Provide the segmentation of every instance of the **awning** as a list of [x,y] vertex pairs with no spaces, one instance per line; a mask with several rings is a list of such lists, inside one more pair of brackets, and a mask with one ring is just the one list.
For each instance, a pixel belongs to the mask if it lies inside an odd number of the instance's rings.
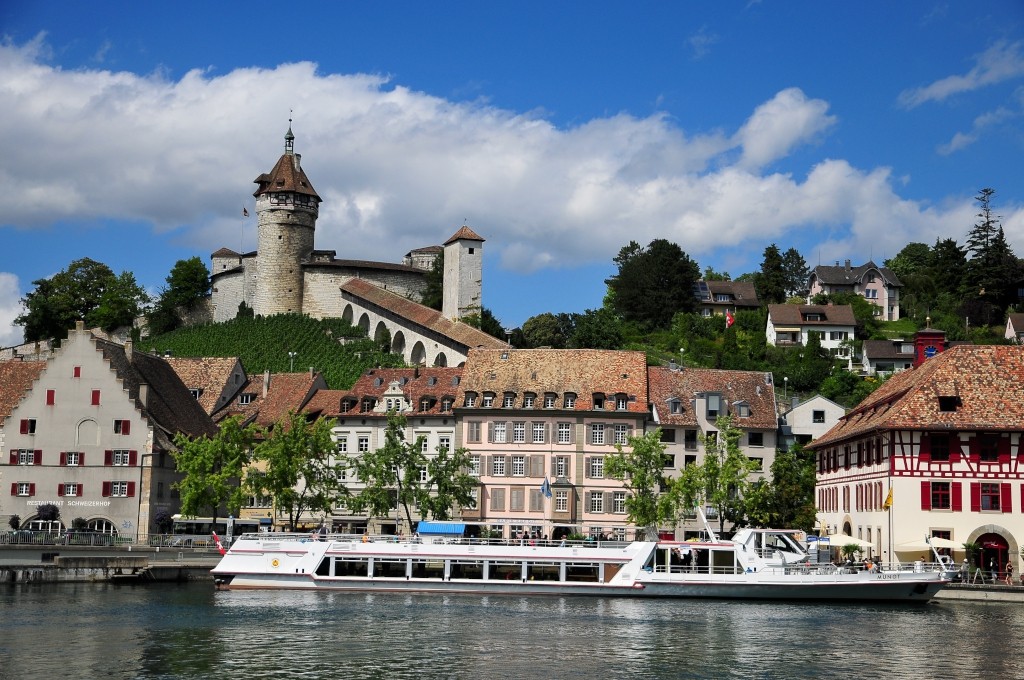
[[465,523],[447,522],[442,522],[420,521],[417,527],[417,533],[421,535],[439,535],[462,536],[465,529]]
[[260,517],[259,520],[260,525],[270,525],[274,522],[272,522],[272,518],[268,517]]
[[802,330],[798,327],[776,327],[774,331],[779,332],[798,333]]
[[874,549],[875,545],[871,542],[856,538],[843,534],[822,537],[830,539],[831,546],[841,548],[844,546],[853,544],[862,549]]
[[938,548],[949,549],[964,552],[963,545],[944,538],[932,537],[930,545],[924,540],[908,542],[895,546],[896,552],[906,552],[924,550],[928,550],[932,547]]

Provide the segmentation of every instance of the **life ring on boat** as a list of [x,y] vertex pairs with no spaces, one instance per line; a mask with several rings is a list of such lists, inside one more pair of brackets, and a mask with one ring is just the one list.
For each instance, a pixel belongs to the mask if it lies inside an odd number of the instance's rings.
[[279,560],[275,558],[271,562],[271,566],[275,568],[279,566]]

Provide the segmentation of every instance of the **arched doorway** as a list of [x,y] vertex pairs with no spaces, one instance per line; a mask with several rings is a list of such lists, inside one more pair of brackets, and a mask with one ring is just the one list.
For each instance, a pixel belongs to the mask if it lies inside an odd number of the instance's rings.
[[994,571],[997,575],[1005,573],[1005,566],[1009,557],[1009,547],[1006,539],[997,533],[985,533],[973,541],[980,546],[979,562],[978,566],[991,576]]

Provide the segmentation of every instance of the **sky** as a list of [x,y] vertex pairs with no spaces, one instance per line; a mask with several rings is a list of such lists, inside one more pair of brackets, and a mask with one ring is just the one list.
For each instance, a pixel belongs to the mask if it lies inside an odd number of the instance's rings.
[[580,312],[600,306],[620,248],[661,238],[677,243],[699,266],[736,276],[759,269],[766,246],[797,249],[809,265],[886,260],[908,243],[964,238],[977,220],[979,188],[995,188],[993,207],[1016,254],[1024,257],[1024,2],[754,0],[746,2],[468,1],[165,3],[8,0],[0,4],[0,287],[0,348],[21,342],[20,300],[34,285],[85,256],[127,272],[155,296],[176,261],[226,248],[255,250],[254,180],[281,156],[290,118],[304,170],[322,199],[315,247],[336,250],[339,258],[398,262],[411,249],[442,243],[465,223],[484,238],[483,304],[509,329],[542,312]]

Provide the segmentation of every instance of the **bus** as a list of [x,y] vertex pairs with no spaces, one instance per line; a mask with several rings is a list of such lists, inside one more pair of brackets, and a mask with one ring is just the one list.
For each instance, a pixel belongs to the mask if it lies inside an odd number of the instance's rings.
[[[212,544],[212,533],[216,532],[221,539],[225,540],[229,533],[227,524],[229,520],[225,517],[218,517],[215,525],[212,517],[187,517],[176,513],[172,518],[173,522],[172,535],[169,539],[171,545],[176,545],[188,547],[206,547]],[[260,523],[259,519],[241,518],[233,518],[230,536],[236,536],[246,533],[254,533],[259,531]]]

